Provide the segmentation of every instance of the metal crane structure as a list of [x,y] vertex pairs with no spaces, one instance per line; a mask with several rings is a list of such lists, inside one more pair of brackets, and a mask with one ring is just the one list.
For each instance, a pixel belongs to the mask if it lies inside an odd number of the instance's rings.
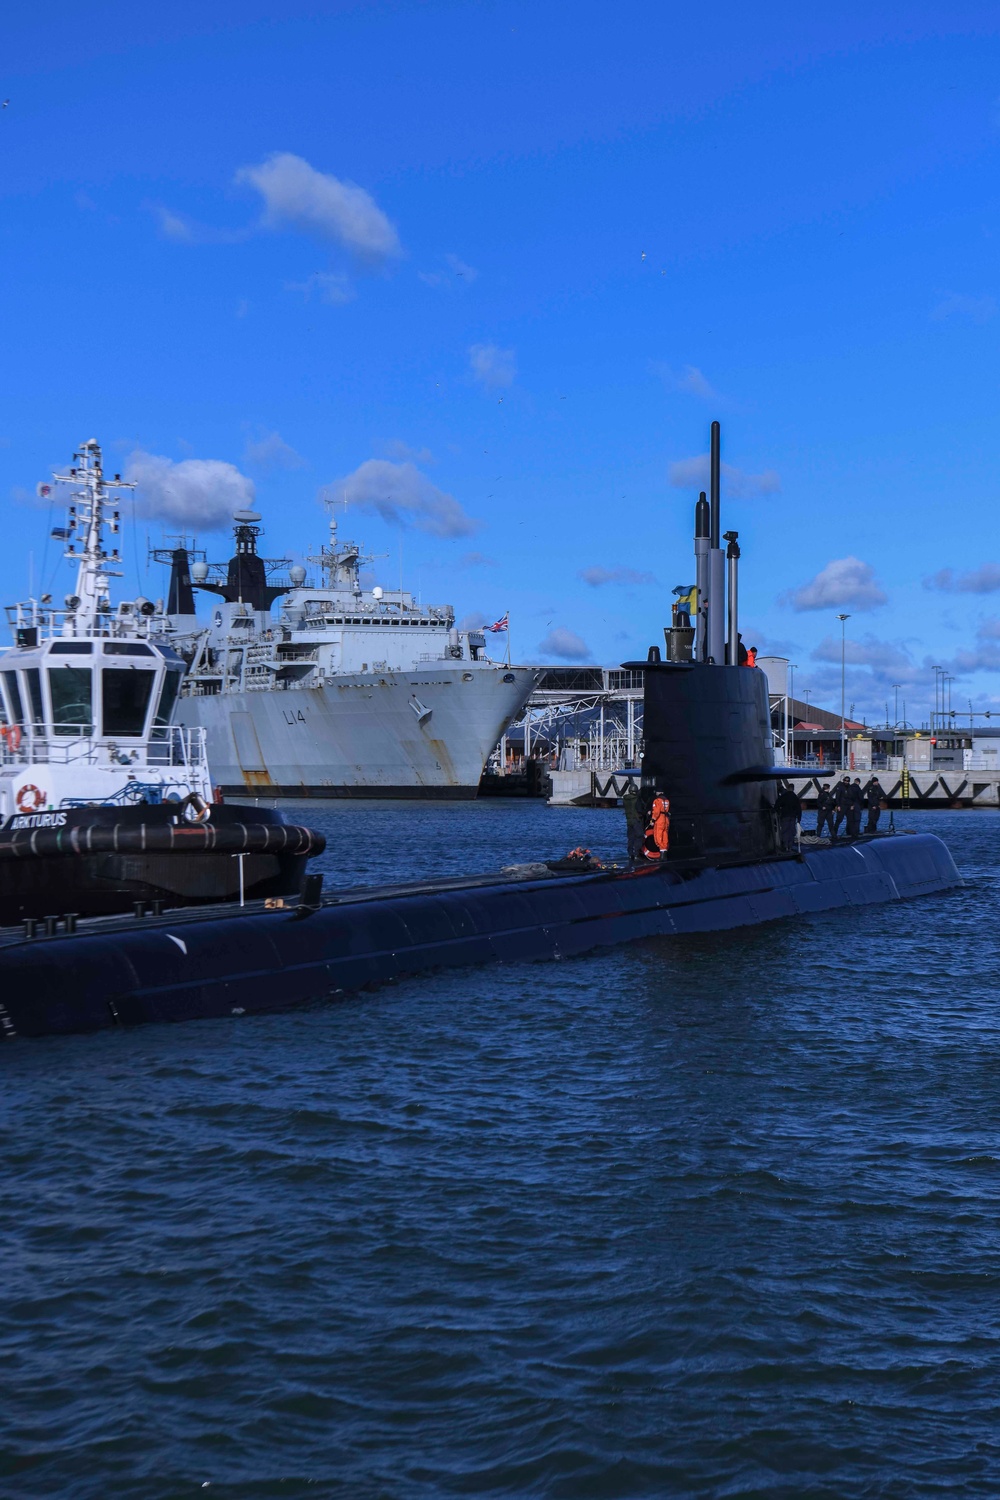
[[520,775],[531,760],[542,762],[548,771],[622,772],[637,769],[642,753],[643,675],[641,671],[595,667],[549,667],[544,670],[521,715],[508,727],[487,768],[496,777]]

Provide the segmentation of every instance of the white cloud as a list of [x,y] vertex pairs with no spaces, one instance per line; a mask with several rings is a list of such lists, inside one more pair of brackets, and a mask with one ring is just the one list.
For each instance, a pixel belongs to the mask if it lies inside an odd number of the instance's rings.
[[755,626],[752,622],[744,621],[741,624],[741,632],[744,642],[748,646],[754,645],[760,655],[785,657],[790,660],[797,657],[800,650],[800,643],[771,635],[766,629]]
[[193,243],[196,238],[196,232],[192,222],[161,205],[154,205],[152,210],[157,219],[160,232],[164,237],[182,243]]
[[[769,469],[757,474],[751,474],[723,462],[721,468],[722,488],[734,498],[746,498],[776,493],[781,489],[780,477],[775,470]],[[672,463],[669,469],[669,482],[673,487],[689,489],[708,489],[710,476],[710,462],[708,453]]]
[[536,648],[543,657],[552,657],[568,661],[585,661],[591,658],[592,652],[585,642],[575,632],[563,627],[556,627],[549,632]]
[[444,258],[448,271],[417,272],[419,279],[429,286],[436,287],[454,285],[458,280],[470,284],[478,278],[479,271],[463,261],[456,254],[448,253]]
[[709,382],[701,370],[693,365],[687,364],[678,372],[668,365],[658,361],[653,361],[651,367],[654,373],[660,376],[669,390],[684,394],[690,394],[704,400],[715,401],[720,400],[719,394]]
[[411,462],[395,462],[379,459],[371,459],[362,463],[353,473],[326,486],[322,493],[323,498],[344,500],[362,510],[375,513],[387,522],[405,527],[409,526],[439,537],[454,538],[472,535],[481,528],[482,522],[469,516],[455,498],[437,487]]
[[448,253],[445,257],[446,262],[456,277],[471,282],[476,280],[479,274],[478,270],[470,266],[453,253]]
[[831,561],[809,582],[782,595],[781,602],[788,604],[797,611],[831,609],[849,606],[852,610],[867,611],[887,603],[887,596],[876,580],[872,566],[853,556]]
[[400,461],[409,460],[416,464],[430,464],[434,462],[434,454],[426,447],[415,448],[400,440],[393,440],[385,445],[384,455],[388,458]]
[[963,676],[982,670],[996,672],[1000,667],[1000,619],[994,617],[983,620],[979,625],[976,634],[976,644],[974,648],[960,650],[950,662],[943,663],[948,671]]
[[923,581],[925,587],[944,591],[974,593],[982,594],[1000,591],[1000,565],[992,563],[983,563],[977,568],[964,573],[956,573],[952,568],[945,568]]
[[153,203],[145,205],[156,219],[160,233],[163,237],[180,244],[200,245],[211,244],[235,244],[247,240],[252,232],[249,228],[226,229],[203,225],[162,205]]
[[964,649],[957,652],[950,662],[945,664],[950,672],[957,676],[967,676],[978,671],[989,671],[994,673],[1000,670],[1000,645],[981,643],[972,650]]
[[306,461],[297,451],[283,440],[277,430],[263,434],[255,440],[248,440],[244,452],[245,461],[257,467],[265,469],[298,469],[306,466]]
[[945,295],[940,303],[930,313],[932,320],[941,321],[953,316],[969,317],[974,323],[982,324],[993,318],[998,310],[997,300],[992,296],[973,297],[952,292]]
[[315,294],[319,300],[330,305],[344,305],[355,299],[356,293],[349,277],[345,274],[332,272],[315,272],[301,282],[285,282],[285,290],[300,292],[308,302]]
[[265,200],[264,225],[271,228],[292,227],[322,240],[338,244],[366,263],[379,264],[399,255],[401,248],[395,227],[366,190],[350,182],[317,170],[301,157],[287,152],[276,152],[259,164],[242,168],[236,175],[236,182],[251,184]]
[[[913,664],[910,652],[903,643],[883,640],[869,633],[860,639],[844,639],[844,663],[856,666],[867,666],[884,673],[894,673],[912,668]],[[811,652],[812,659],[816,661],[839,664],[841,660],[841,641],[839,637],[827,636]]]
[[516,375],[515,353],[513,349],[505,349],[491,343],[472,345],[469,350],[470,367],[473,378],[488,390],[508,387],[512,385]]
[[489,621],[488,617],[480,611],[474,611],[467,614],[457,621],[457,629],[461,632],[481,630]]
[[195,530],[208,531],[228,529],[234,509],[253,506],[255,495],[253,482],[231,463],[212,459],[188,459],[178,462],[137,449],[130,456],[125,473],[126,480],[137,482],[136,500],[139,513],[151,519]]
[[624,567],[608,568],[598,565],[581,570],[578,576],[590,586],[596,588],[610,584],[631,585],[649,585],[657,583],[654,574],[647,572],[641,572]]

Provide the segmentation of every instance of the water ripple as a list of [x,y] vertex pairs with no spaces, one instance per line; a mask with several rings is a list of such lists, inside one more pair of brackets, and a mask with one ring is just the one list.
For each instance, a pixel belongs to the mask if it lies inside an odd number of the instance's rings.
[[[746,932],[658,942],[574,962],[451,973],[300,1012],[17,1045],[5,1050],[0,1203],[4,1400],[0,1407],[0,1494],[21,1497],[426,1500],[452,1495],[624,1500],[631,1496],[848,1497],[994,1496],[1000,1487],[997,1369],[1000,1302],[1000,1038],[992,983],[997,886],[991,814],[926,814],[923,825],[949,836],[969,881],[960,893],[899,906],[830,913]],[[615,855],[620,820],[609,813],[484,803],[471,807],[309,809],[328,831],[327,878],[399,878],[400,822],[413,873],[484,868],[581,844]]]

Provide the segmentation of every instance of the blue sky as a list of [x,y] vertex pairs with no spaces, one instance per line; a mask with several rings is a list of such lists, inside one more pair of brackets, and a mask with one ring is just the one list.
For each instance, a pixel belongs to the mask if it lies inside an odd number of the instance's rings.
[[[954,706],[1000,704],[1000,542],[997,538],[1000,188],[1000,13],[995,4],[675,4],[630,8],[590,4],[297,4],[178,4],[157,9],[119,4],[21,6],[4,21],[0,124],[0,493],[11,541],[0,560],[3,597],[25,594],[29,551],[49,584],[55,559],[33,486],[91,435],[138,480],[143,542],[185,521],[219,558],[228,551],[219,518],[252,492],[265,518],[269,554],[301,554],[324,534],[323,491],[350,499],[347,533],[368,541],[386,583],[404,576],[427,602],[453,602],[460,616],[510,614],[515,658],[620,661],[659,639],[673,585],[691,581],[692,506],[711,419],[723,422],[724,521],[742,536],[745,637],[791,655],[814,701],[839,704],[839,610],[848,610],[849,700],[879,719],[898,682],[910,719],[927,715],[936,663],[954,673]],[[128,587],[163,592],[141,562],[130,542]]]

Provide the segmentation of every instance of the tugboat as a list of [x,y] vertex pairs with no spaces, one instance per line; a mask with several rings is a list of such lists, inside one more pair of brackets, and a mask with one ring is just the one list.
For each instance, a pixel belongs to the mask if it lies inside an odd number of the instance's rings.
[[633,865],[601,870],[579,850],[570,860],[540,861],[496,873],[322,894],[318,875],[309,875],[295,911],[275,911],[262,902],[133,920],[112,917],[80,924],[80,930],[0,934],[0,1034],[9,1039],[146,1022],[271,1011],[441,968],[575,956],[640,939],[702,934],[840,910],[847,922],[854,907],[946,892],[962,882],[948,848],[934,835],[877,834],[806,850],[782,847],[774,810],[776,784],[784,770],[773,765],[766,678],[754,665],[741,664],[737,609],[737,537],[727,532],[728,553],[720,547],[718,435],[712,430],[712,502],[699,501],[694,522],[698,593],[694,618],[679,609],[666,633],[666,660],[655,644],[644,661],[625,665],[644,670],[645,736],[642,776],[644,795],[670,804],[669,839]]
[[7,607],[15,644],[0,656],[0,924],[70,912],[74,916],[130,910],[138,900],[169,906],[227,900],[237,893],[277,898],[299,890],[307,858],[324,847],[321,837],[306,829],[290,827],[273,811],[224,806],[214,798],[202,728],[183,728],[172,721],[186,665],[167,642],[163,605],[142,597],[112,605],[109,580],[121,576],[119,550],[106,541],[120,530],[117,492],[133,488],[119,478],[105,479],[100,446],[91,439],[75,455],[70,471],[53,478],[73,488],[66,525],[52,530],[77,568],[75,591],[57,608],[49,595]]

